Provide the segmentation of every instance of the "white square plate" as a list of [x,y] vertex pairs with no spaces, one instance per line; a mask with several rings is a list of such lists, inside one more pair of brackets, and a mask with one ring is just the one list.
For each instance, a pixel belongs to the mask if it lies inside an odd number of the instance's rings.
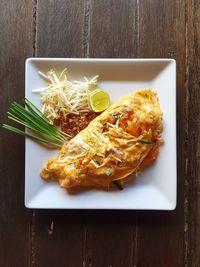
[[42,78],[38,75],[38,71],[46,72],[50,69],[53,68],[59,72],[67,66],[69,73],[69,79],[83,79],[84,76],[91,77],[95,75],[99,75],[99,87],[108,91],[110,95],[112,103],[135,90],[146,88],[148,87],[156,90],[158,94],[162,111],[163,111],[164,129],[163,135],[165,143],[160,150],[160,154],[155,163],[140,174],[131,185],[127,186],[121,191],[103,192],[105,191],[91,190],[82,192],[78,194],[69,194],[67,190],[61,188],[57,183],[51,182],[46,182],[40,178],[40,172],[45,162],[59,152],[57,151],[48,149],[31,140],[26,139],[25,188],[25,206],[29,208],[79,209],[113,209],[130,210],[134,209],[153,210],[172,210],[176,208],[177,176],[176,149],[176,62],[172,59],[95,59],[29,58],[26,62],[26,97],[41,109],[40,95],[32,93],[33,89],[44,87],[45,83]]

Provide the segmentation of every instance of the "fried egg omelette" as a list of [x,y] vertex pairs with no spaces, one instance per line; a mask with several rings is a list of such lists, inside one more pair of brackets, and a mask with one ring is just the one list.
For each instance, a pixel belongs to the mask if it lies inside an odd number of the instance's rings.
[[162,113],[159,104],[157,93],[150,89],[143,89],[132,93],[111,106],[92,121],[85,129],[80,132],[72,139],[68,142],[64,143],[58,155],[54,158],[47,161],[41,173],[41,177],[46,180],[54,180],[59,182],[60,186],[65,188],[78,187],[92,187],[96,188],[109,189],[113,181],[123,180],[131,175],[135,176],[140,169],[149,165],[157,158],[159,147],[162,142],[161,134],[163,129],[162,118]]

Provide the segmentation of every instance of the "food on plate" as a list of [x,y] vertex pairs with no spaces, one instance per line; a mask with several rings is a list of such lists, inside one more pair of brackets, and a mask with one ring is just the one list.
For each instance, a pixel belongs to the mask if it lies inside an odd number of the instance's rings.
[[132,175],[136,175],[140,169],[149,165],[158,157],[159,147],[162,142],[161,134],[163,129],[162,118],[162,113],[159,104],[156,92],[150,89],[144,89],[132,93],[132,94],[123,98],[118,102],[111,106],[97,117],[83,130],[68,142],[64,143],[57,157],[47,161],[41,173],[41,177],[46,180],[53,180],[58,181],[61,186],[65,188],[69,188],[78,186],[83,187],[90,187],[108,189],[114,183],[121,188],[124,179]]
[[94,112],[101,112],[105,110],[109,107],[110,103],[110,99],[108,93],[106,91],[99,89],[97,89],[92,92],[91,91],[90,98],[90,103],[91,107]]
[[47,86],[44,88],[32,90],[35,92],[39,92],[41,95],[43,106],[41,111],[30,101],[25,98],[24,102],[24,106],[15,102],[12,103],[8,113],[8,118],[28,128],[31,131],[24,131],[15,127],[6,124],[2,125],[5,129],[30,138],[54,148],[60,148],[64,142],[75,136],[79,132],[85,128],[99,113],[108,108],[110,100],[107,92],[101,89],[97,89],[97,80],[98,76],[94,76],[90,81],[84,76],[85,82],[76,81],[70,82],[67,77],[67,69],[64,69],[58,77],[54,70],[50,70],[46,75],[41,72],[38,73],[47,81]]
[[73,137],[79,132],[88,126],[88,125],[94,118],[98,116],[98,113],[92,112],[82,112],[79,114],[69,114],[64,117],[65,118],[61,117],[64,116],[61,114],[56,123],[56,124],[60,125],[62,131],[67,133],[71,136],[69,137]]
[[[98,115],[96,113],[104,111],[109,105],[109,97],[108,93],[103,90],[97,88],[98,76],[95,76],[90,80],[84,77],[84,81],[69,81],[67,74],[67,69],[64,69],[57,77],[55,70],[50,69],[46,75],[41,72],[38,73],[47,81],[47,86],[43,88],[34,90],[32,91],[40,93],[43,106],[42,111],[46,117],[52,124],[56,124],[65,125],[71,120],[72,115],[76,115],[75,119],[73,124],[77,123],[74,128],[77,130],[72,131],[69,123],[69,131],[65,126],[64,128],[67,133],[74,136],[87,125],[91,121],[90,118],[92,119]],[[83,117],[83,113],[87,121],[88,122],[81,127],[78,125],[78,121]],[[86,112],[89,116],[85,116]],[[93,112],[93,116],[91,115]]]
[[64,117],[65,116],[70,113],[74,114],[78,114],[82,112],[90,111],[90,108],[88,94],[89,88],[96,87],[98,75],[94,77],[90,80],[86,79],[84,82],[74,81],[69,81],[67,75],[67,69],[64,69],[58,77],[54,70],[49,70],[47,75],[40,72],[39,73],[42,77],[46,78],[47,84],[46,88],[36,89],[32,92],[39,92],[41,96],[42,104],[43,104],[42,111],[47,118],[52,124],[58,116],[61,111]]
[[13,132],[27,137],[35,140],[41,143],[46,144],[51,147],[56,148],[60,148],[69,136],[67,134],[53,126],[49,122],[35,105],[27,99],[25,97],[24,102],[24,106],[15,102],[12,103],[8,112],[8,118],[15,122],[24,126],[32,132],[24,131],[15,127],[3,123],[3,128]]

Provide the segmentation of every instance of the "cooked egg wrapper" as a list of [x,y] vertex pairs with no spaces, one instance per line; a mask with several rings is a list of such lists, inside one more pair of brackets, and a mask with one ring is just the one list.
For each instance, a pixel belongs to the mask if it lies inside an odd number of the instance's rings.
[[111,106],[92,121],[85,129],[80,132],[72,139],[68,142],[64,143],[58,155],[54,158],[47,161],[41,173],[41,177],[46,180],[54,180],[59,182],[60,186],[66,188],[77,187],[91,187],[96,188],[109,189],[113,181],[120,181],[121,184],[128,177],[133,177],[143,168],[151,164],[157,157],[160,145],[163,141],[161,135],[163,129],[162,116],[157,94],[154,90],[148,89],[144,89],[136,91],[129,95],[122,98],[122,99]]

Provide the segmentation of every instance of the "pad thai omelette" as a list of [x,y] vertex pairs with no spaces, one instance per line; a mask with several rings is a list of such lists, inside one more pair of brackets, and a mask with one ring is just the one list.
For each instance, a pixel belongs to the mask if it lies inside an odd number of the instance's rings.
[[162,142],[161,134],[163,129],[162,118],[162,113],[159,105],[157,93],[150,89],[143,89],[132,93],[111,106],[105,111],[97,117],[83,130],[68,142],[64,143],[57,157],[47,161],[41,173],[41,177],[46,180],[57,180],[62,187],[66,188],[77,187],[75,186],[109,189],[113,181],[122,180],[131,175],[136,175],[140,169],[149,165],[156,159],[159,151],[159,147]]

